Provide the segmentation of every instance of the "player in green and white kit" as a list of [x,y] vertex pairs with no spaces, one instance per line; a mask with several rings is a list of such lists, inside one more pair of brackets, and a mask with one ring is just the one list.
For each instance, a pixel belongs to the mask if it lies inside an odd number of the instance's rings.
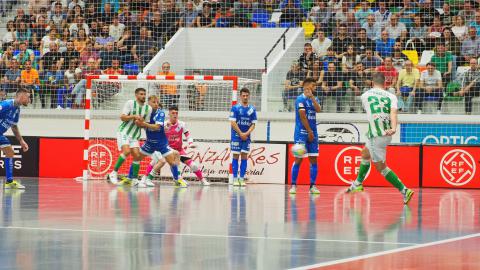
[[363,191],[363,187],[362,183],[366,175],[370,168],[370,159],[372,159],[375,167],[388,181],[402,193],[404,202],[406,205],[413,196],[414,192],[406,187],[398,177],[386,164],[386,151],[387,145],[392,141],[392,135],[396,133],[398,120],[397,113],[397,97],[393,94],[384,89],[385,76],[381,73],[375,73],[372,78],[374,84],[373,88],[364,93],[361,97],[363,107],[367,113],[369,126],[366,145],[362,151],[362,160],[357,178],[347,190],[347,193],[354,192]]
[[[143,129],[135,124],[135,120],[144,121],[149,121],[152,113],[152,109],[146,102],[146,90],[143,88],[137,88],[135,91],[135,100],[128,100],[124,106],[120,118],[122,122],[117,131],[117,142],[119,150],[122,152],[117,161],[112,172],[108,176],[108,178],[112,184],[118,184],[118,170],[129,155],[132,154],[135,161],[140,155],[140,149],[139,140],[141,136],[141,130]],[[141,163],[133,161],[132,166],[132,170],[138,170]]]

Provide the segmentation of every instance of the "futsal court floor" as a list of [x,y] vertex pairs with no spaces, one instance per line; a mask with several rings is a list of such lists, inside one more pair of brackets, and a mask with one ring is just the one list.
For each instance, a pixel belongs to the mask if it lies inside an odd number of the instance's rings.
[[480,269],[480,190],[415,189],[416,193],[409,206],[404,206],[400,194],[393,188],[367,188],[365,193],[344,194],[345,187],[320,186],[321,195],[309,195],[307,186],[300,187],[297,195],[291,197],[285,185],[250,185],[245,188],[236,188],[226,185],[201,186],[194,183],[187,189],[179,189],[164,181],[154,189],[138,189],[113,186],[104,181],[79,182],[69,179],[25,179],[21,182],[28,188],[23,192],[0,190],[0,269],[267,269],[429,269]]

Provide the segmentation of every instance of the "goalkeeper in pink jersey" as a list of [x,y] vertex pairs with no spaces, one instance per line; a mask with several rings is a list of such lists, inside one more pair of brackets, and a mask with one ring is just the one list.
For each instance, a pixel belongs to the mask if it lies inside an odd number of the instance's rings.
[[[208,186],[211,184],[203,177],[201,169],[198,163],[194,162],[191,158],[187,156],[185,149],[189,147],[193,148],[197,147],[193,144],[193,138],[190,137],[190,133],[183,121],[178,120],[178,106],[170,106],[169,109],[169,119],[165,123],[165,133],[167,137],[169,145],[171,148],[179,152],[180,156],[180,161],[189,167],[203,185]],[[152,161],[147,170],[147,175],[152,175],[153,177],[152,170],[155,169],[158,173],[164,165],[165,161],[159,153],[155,153],[152,157]],[[184,135],[187,140],[188,145],[184,146],[183,141]]]

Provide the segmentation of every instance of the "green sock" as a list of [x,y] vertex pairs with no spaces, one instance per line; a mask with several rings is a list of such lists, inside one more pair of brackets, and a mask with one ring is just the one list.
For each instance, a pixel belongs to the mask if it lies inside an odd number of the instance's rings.
[[126,159],[127,158],[123,155],[125,154],[120,154],[114,167],[114,171],[118,171]]
[[151,172],[150,173],[147,177],[147,179],[152,180],[154,179],[153,171]]
[[138,175],[140,167],[140,163],[138,162],[132,162],[132,179],[137,179],[138,177]]
[[358,175],[356,181],[361,184],[365,179],[366,176],[370,168],[370,161],[368,160],[362,159],[359,170]]
[[386,179],[388,181],[402,193],[405,187],[404,185],[398,177],[391,169],[387,167],[381,172],[382,174]]

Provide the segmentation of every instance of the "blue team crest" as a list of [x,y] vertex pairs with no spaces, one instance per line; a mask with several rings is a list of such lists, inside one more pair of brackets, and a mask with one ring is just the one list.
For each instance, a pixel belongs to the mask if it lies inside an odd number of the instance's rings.
[[253,107],[250,107],[248,111],[247,110],[247,115],[249,115],[250,116],[253,112]]

